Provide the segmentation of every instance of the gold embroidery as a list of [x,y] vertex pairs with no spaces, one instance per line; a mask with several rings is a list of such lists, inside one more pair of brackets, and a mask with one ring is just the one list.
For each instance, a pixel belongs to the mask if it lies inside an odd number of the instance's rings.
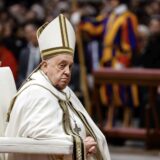
[[[87,120],[82,113],[76,110],[73,106],[71,102],[68,102],[68,104],[74,113],[77,114],[77,115],[81,120],[85,126],[86,130],[87,133],[94,138],[94,139],[97,143],[98,144],[97,138],[95,134],[94,133],[94,132],[90,126]],[[97,160],[103,160],[101,153],[98,147],[97,148],[97,153],[96,154]]]
[[66,25],[65,17],[61,14],[60,17],[59,21],[60,19],[60,25],[62,37],[62,40],[65,47],[69,47],[68,38],[67,30]]
[[37,31],[37,37],[38,39],[40,35],[45,28],[49,23],[50,22],[47,22],[43,24]]

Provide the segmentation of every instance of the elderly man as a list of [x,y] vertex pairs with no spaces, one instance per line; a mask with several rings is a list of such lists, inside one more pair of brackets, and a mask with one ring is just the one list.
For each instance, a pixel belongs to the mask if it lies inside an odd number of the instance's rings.
[[42,61],[38,68],[30,75],[26,82],[21,88],[13,100],[10,110],[9,123],[6,130],[6,136],[11,137],[28,137],[36,139],[50,139],[58,141],[61,141],[68,146],[68,150],[73,145],[73,155],[38,155],[8,154],[8,160],[32,160],[39,159],[48,160],[52,159],[57,160],[110,160],[110,157],[107,144],[104,136],[91,119],[86,111],[71,89],[67,86],[70,80],[74,54],[75,40],[75,33],[69,21],[61,14],[55,19],[52,22],[44,24],[37,32],[38,41],[41,53]]

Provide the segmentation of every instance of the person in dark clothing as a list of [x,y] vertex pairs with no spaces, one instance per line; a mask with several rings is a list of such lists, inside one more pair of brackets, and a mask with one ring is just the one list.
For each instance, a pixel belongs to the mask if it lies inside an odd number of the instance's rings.
[[160,16],[155,16],[151,18],[149,26],[151,34],[148,42],[148,45],[147,45],[142,58],[142,66],[146,68],[160,68],[160,44],[159,46],[160,42]]
[[[153,16],[150,20],[149,26],[150,34],[150,35],[147,46],[146,47],[141,58],[141,63],[142,67],[150,69],[160,69],[160,16]],[[148,103],[149,96],[148,91],[149,90],[145,87],[141,87],[142,103],[141,113],[140,120],[140,126],[144,127],[145,125],[144,118],[145,120],[144,114],[145,108],[142,106],[146,106]],[[156,91],[155,91],[157,95],[155,95],[156,97],[156,103],[155,109],[158,115],[160,114],[160,108],[159,110],[160,100],[160,95],[159,90],[160,88],[158,87]],[[151,121],[150,126],[153,127],[154,127],[154,119],[152,113],[150,114],[151,118]]]
[[24,48],[22,50],[20,54],[19,65],[19,74],[18,78],[17,87],[20,87],[23,82],[30,73],[36,68],[40,61],[40,58],[38,44],[36,34],[37,26],[35,24],[29,23],[30,24],[26,24],[24,28],[25,37],[27,41],[27,46]]

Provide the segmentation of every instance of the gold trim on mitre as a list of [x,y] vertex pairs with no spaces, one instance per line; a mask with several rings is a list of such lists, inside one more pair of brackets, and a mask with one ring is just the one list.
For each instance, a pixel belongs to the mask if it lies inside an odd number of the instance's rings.
[[37,38],[39,38],[40,35],[45,28],[49,23],[50,22],[45,22],[37,31],[36,36],[37,34]]
[[73,55],[73,49],[72,48],[64,47],[55,47],[53,48],[52,48],[44,50],[41,52],[43,59],[47,59],[54,55],[61,54],[69,54]]
[[60,14],[59,16],[59,20],[61,33],[62,39],[62,43],[64,47],[69,47],[68,33],[67,32],[66,21],[65,16],[64,18],[63,14]]

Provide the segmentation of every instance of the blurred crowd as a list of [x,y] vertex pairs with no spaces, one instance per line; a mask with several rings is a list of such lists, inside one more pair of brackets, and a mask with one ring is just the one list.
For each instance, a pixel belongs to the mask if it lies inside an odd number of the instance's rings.
[[[39,52],[38,45],[37,47],[36,32],[37,28],[47,21],[50,21],[54,18],[60,13],[64,14],[69,18],[70,18],[74,25],[79,25],[87,20],[85,19],[90,19],[91,22],[99,16],[103,15],[108,18],[112,8],[110,5],[110,0],[105,0],[101,1],[91,0],[86,1],[80,0],[40,0],[30,0],[24,1],[16,0],[12,0],[3,1],[5,0],[0,0],[0,61],[2,61],[2,66],[9,65],[14,73],[14,76],[18,86],[19,86],[26,77],[26,76],[30,74],[33,69],[39,63],[40,59],[38,52]],[[146,67],[159,68],[160,64],[160,59],[159,55],[154,52],[159,52],[159,48],[158,41],[159,43],[158,35],[160,32],[160,0],[130,0],[128,6],[131,11],[135,14],[138,20],[138,24],[137,28],[138,32],[137,37],[137,48],[136,52],[133,57],[133,65],[139,66],[142,65]],[[88,33],[84,28],[84,32],[82,34],[84,44],[85,58],[87,62],[87,71],[91,73],[91,70],[99,65],[99,59],[101,58],[96,59],[96,51],[100,53],[102,49],[101,42],[103,41],[103,37],[94,36],[90,36],[89,30]],[[93,56],[93,62],[89,61],[91,54],[95,56]],[[97,43],[99,48],[95,51]],[[147,45],[150,40],[150,46]],[[93,53],[88,53],[91,52],[91,47]],[[146,46],[148,47],[146,52]],[[144,57],[144,51],[146,55]],[[151,57],[155,55],[155,58]],[[153,61],[156,59],[156,62]],[[92,32],[96,31],[96,29]]]

